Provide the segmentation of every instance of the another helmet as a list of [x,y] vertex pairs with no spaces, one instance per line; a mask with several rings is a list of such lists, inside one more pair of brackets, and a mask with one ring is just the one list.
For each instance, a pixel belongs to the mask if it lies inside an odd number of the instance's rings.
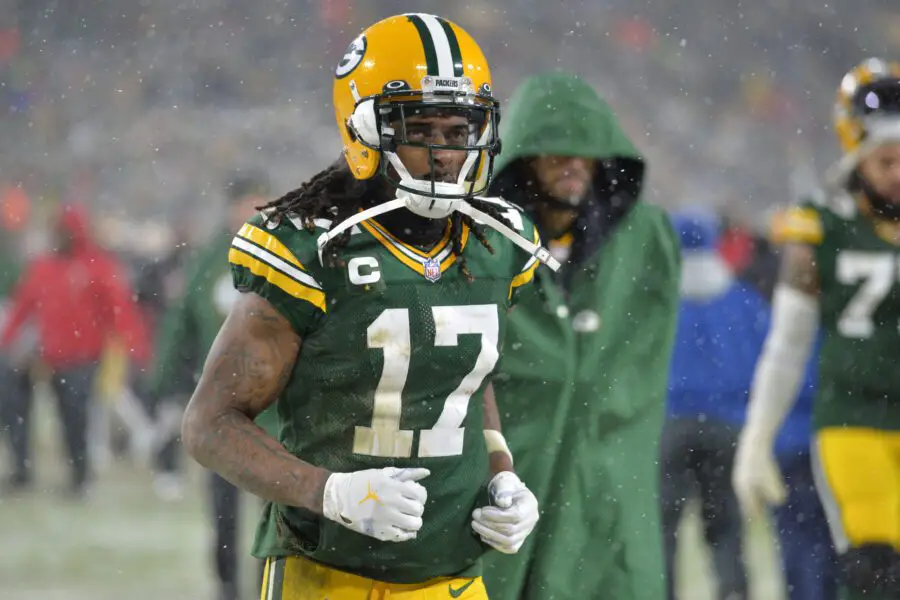
[[[351,171],[356,179],[368,179],[380,173],[386,174],[389,163],[400,177],[394,183],[408,194],[431,199],[453,199],[484,194],[489,183],[495,155],[499,153],[500,145],[498,134],[499,104],[492,95],[491,76],[486,59],[476,42],[457,25],[439,17],[426,14],[406,14],[388,18],[369,27],[352,42],[336,69],[333,94],[337,124],[344,144],[344,154]],[[395,152],[397,145],[427,147],[430,153],[437,149],[465,150],[468,154],[457,183],[416,180],[411,177]],[[406,118],[431,110],[465,116],[470,124],[467,143],[454,145],[408,140],[406,134]]]
[[900,62],[889,62],[879,58],[871,58],[862,62],[849,71],[842,79],[838,92],[834,111],[835,127],[841,146],[845,154],[856,154],[856,163],[862,158],[860,148],[864,141],[875,145],[888,141],[900,141]]

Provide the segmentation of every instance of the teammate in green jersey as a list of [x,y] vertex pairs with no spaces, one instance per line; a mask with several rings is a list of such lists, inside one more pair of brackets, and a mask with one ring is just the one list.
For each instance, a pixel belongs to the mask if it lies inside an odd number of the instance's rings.
[[[432,15],[412,14],[386,19],[365,30],[351,45],[336,70],[334,101],[345,157],[276,201],[241,229],[228,252],[236,287],[243,292],[220,330],[184,418],[183,435],[186,447],[199,462],[268,502],[253,553],[269,560],[263,598],[348,600],[387,596],[412,599],[487,597],[480,576],[480,557],[489,547],[515,553],[538,521],[537,500],[513,472],[493,400],[480,403],[502,347],[507,312],[541,260],[558,267],[540,245],[534,225],[519,210],[501,200],[479,198],[489,183],[493,157],[499,150],[497,114],[487,63],[475,42],[456,25]],[[273,403],[279,420],[277,440],[266,435],[251,419]]]
[[813,415],[814,430],[813,459],[818,487],[840,557],[844,598],[897,598],[900,593],[900,344],[900,64],[872,58],[852,69],[841,82],[837,105],[837,130],[845,154],[830,175],[831,190],[822,201],[788,210],[777,233],[786,242],[781,281],[775,292],[771,328],[755,377],[747,421],[736,455],[734,482],[739,499],[748,515],[760,514],[766,505],[783,502],[785,490],[772,453],[773,439],[795,399],[817,331],[821,330],[820,373]]
[[[157,363],[151,388],[156,398],[177,400],[191,393],[204,358],[234,302],[240,295],[233,287],[229,263],[225,260],[233,235],[247,219],[255,215],[257,207],[269,197],[268,174],[255,170],[241,169],[232,173],[225,188],[228,204],[225,222],[198,251],[186,268],[184,292],[166,311],[160,327],[156,352]],[[211,473],[209,489],[209,506],[214,532],[211,554],[215,570],[219,600],[236,600],[241,596],[239,551],[243,544],[239,543],[241,494],[239,490],[217,474]],[[157,472],[157,479],[165,485],[178,480],[178,468],[174,458],[168,457],[173,462],[159,461],[170,468]],[[274,411],[267,411],[257,417],[256,423],[268,431],[274,431]],[[178,448],[166,447],[163,452],[176,456]],[[181,410],[183,401],[169,410]],[[173,439],[168,446],[176,445]]]

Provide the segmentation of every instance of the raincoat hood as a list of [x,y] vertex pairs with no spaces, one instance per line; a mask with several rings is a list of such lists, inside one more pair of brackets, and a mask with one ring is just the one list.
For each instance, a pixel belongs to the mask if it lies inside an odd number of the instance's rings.
[[[573,228],[574,242],[567,262],[577,265],[589,260],[599,249],[603,242],[635,205],[640,197],[644,179],[644,160],[621,128],[610,106],[600,98],[595,90],[576,76],[563,73],[547,73],[529,78],[515,90],[501,124],[502,152],[498,159],[490,192],[524,208],[541,227],[536,208],[543,201],[549,201],[532,186],[533,174],[526,160],[543,155],[575,156],[599,160],[591,189],[577,209],[579,214]],[[569,275],[560,275],[564,286],[568,286]],[[541,237],[548,239],[545,231]]]
[[[634,185],[638,196],[644,175],[644,160],[621,128],[610,106],[600,98],[595,90],[576,76],[563,73],[548,73],[530,77],[516,89],[503,116],[500,130],[503,148],[495,167],[495,182],[509,176],[510,167],[522,159],[544,155],[573,156],[618,162]],[[608,169],[599,169],[595,183],[599,187],[603,187],[599,179],[607,177]]]

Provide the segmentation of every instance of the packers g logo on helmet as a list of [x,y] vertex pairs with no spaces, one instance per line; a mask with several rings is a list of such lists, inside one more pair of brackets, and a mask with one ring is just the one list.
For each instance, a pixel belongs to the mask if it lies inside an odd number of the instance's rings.
[[361,34],[350,45],[338,65],[335,72],[335,77],[339,79],[347,76],[357,67],[362,60],[366,52],[367,44],[365,35]]

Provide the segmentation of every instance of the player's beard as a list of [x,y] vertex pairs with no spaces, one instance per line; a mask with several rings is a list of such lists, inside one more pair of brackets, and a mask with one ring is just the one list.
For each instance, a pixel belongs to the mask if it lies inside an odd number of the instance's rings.
[[854,182],[858,188],[864,195],[870,206],[874,215],[879,218],[894,221],[900,221],[900,202],[895,201],[892,197],[883,194],[878,191],[861,175],[857,174]]

